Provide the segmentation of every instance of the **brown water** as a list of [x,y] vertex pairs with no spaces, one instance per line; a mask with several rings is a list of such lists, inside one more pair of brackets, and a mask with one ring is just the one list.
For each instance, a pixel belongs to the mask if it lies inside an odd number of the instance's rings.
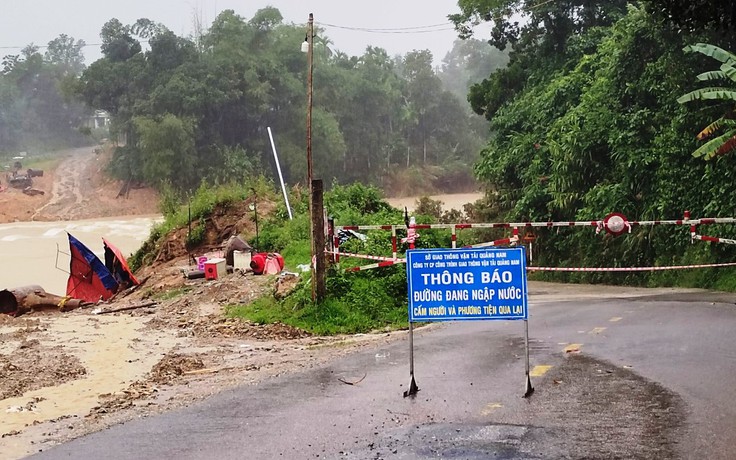
[[151,228],[159,216],[110,218],[81,221],[58,222],[19,222],[0,225],[0,289],[13,288],[29,285],[41,285],[47,292],[59,295],[65,294],[69,267],[69,248],[67,232],[73,235],[104,261],[102,236],[119,248],[126,257],[138,249],[148,236]]
[[[466,193],[464,194],[451,194],[435,195],[429,196],[430,199],[440,201],[443,203],[442,208],[446,211],[452,209],[463,210],[463,204],[472,203],[484,196],[483,193]],[[411,212],[415,209],[417,200],[421,197],[415,196],[411,197],[407,197],[389,198],[385,200],[390,204],[400,209],[407,207],[409,212]]]

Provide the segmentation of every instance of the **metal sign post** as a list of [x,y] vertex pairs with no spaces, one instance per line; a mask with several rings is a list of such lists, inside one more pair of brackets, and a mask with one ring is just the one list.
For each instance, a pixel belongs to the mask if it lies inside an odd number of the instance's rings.
[[410,372],[411,380],[410,384],[409,389],[404,392],[404,397],[416,395],[419,390],[415,380],[414,373],[414,366],[413,343],[413,322],[409,321],[409,334],[410,356]]
[[529,343],[528,320],[526,319],[524,320],[525,330],[525,351],[526,365],[525,363],[526,382],[525,391],[523,397],[526,398],[530,397],[534,391],[531,381],[530,376],[530,368],[529,347]]
[[467,249],[413,250],[407,251],[407,273],[409,302],[410,362],[411,386],[404,396],[414,395],[417,391],[414,375],[413,350],[413,322],[482,320],[523,320],[525,325],[526,369],[526,383],[525,398],[532,393],[529,365],[527,281],[526,272],[526,256],[524,247],[512,248],[473,248]]

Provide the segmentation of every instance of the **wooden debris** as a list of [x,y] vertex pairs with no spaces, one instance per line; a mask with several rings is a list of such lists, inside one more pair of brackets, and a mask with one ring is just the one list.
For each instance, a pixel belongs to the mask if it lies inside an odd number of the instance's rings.
[[150,301],[140,304],[132,305],[121,307],[109,309],[99,309],[92,312],[95,314],[103,314],[119,312],[132,310],[149,307],[157,305],[157,301]]
[[366,378],[367,374],[366,372],[363,377],[356,381],[348,381],[342,378],[338,378],[339,381],[348,385],[356,385],[361,382]]

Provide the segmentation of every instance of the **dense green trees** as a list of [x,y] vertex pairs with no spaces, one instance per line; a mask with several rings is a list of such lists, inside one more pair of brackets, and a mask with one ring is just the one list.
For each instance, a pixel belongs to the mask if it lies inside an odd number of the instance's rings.
[[[730,116],[719,118],[734,105],[702,107],[697,112],[677,103],[678,96],[697,88],[694,76],[712,68],[712,62],[683,52],[683,47],[705,40],[726,42],[732,38],[705,26],[687,29],[659,14],[647,8],[616,1],[584,1],[538,2],[490,0],[462,0],[463,15],[455,17],[461,27],[473,21],[504,17],[496,25],[490,41],[512,46],[508,68],[497,71],[471,89],[470,100],[474,110],[490,119],[492,136],[475,168],[479,178],[490,186],[489,201],[496,218],[546,220],[597,220],[612,212],[620,212],[632,219],[678,218],[686,208],[696,215],[733,215],[736,204],[733,188],[734,169],[728,156],[707,164],[692,157],[699,128],[718,118],[732,137]],[[589,265],[633,265],[668,264],[675,260],[731,260],[734,254],[731,248],[691,245],[684,231],[657,228],[650,231],[636,230],[624,237],[598,236],[579,231],[540,232],[541,261],[554,264]],[[592,275],[587,279],[625,280],[623,276]],[[512,21],[520,14],[528,21],[516,28]],[[720,235],[734,235],[733,228],[720,228]],[[731,70],[721,69],[722,77]],[[703,272],[701,282],[710,275]]]
[[[115,115],[114,129],[126,139],[126,146],[118,150],[114,163],[117,174],[155,184],[166,181],[183,190],[198,186],[200,180],[242,176],[243,171],[223,174],[223,169],[237,167],[272,169],[273,161],[266,127],[273,129],[286,181],[304,183],[306,176],[306,59],[299,49],[304,37],[304,27],[284,23],[279,10],[269,7],[259,11],[249,20],[226,10],[195,40],[179,37],[160,25],[144,20],[126,26],[114,19],[102,26],[103,58],[91,64],[82,76],[79,93],[91,107],[104,108]],[[416,51],[399,58],[390,58],[385,50],[368,47],[363,55],[351,57],[333,50],[328,38],[319,30],[315,39],[313,130],[313,153],[314,175],[327,183],[359,181],[387,184],[404,180],[400,170],[434,168],[435,182],[424,180],[422,191],[449,182],[472,182],[470,168],[485,130],[463,107],[463,102],[444,89],[428,51]],[[244,158],[235,162],[232,153],[236,151]],[[142,39],[147,40],[149,49],[142,49]],[[176,146],[177,135],[181,137],[181,147]]]

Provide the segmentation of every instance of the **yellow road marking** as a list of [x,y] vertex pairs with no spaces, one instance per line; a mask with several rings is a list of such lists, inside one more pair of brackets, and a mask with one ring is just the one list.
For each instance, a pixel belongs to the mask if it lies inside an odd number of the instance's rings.
[[606,328],[607,327],[595,327],[588,333],[591,334],[599,334],[603,332]]
[[613,317],[608,321],[613,322],[617,322],[621,320],[623,318],[621,317]]
[[494,411],[496,409],[502,408],[503,406],[502,404],[498,403],[488,403],[481,411],[481,415],[488,415]]
[[564,348],[564,352],[566,353],[579,352],[582,345],[583,344],[571,344]]
[[552,368],[552,366],[550,365],[537,365],[533,367],[533,368],[530,372],[530,376],[533,377],[540,377],[542,376]]

